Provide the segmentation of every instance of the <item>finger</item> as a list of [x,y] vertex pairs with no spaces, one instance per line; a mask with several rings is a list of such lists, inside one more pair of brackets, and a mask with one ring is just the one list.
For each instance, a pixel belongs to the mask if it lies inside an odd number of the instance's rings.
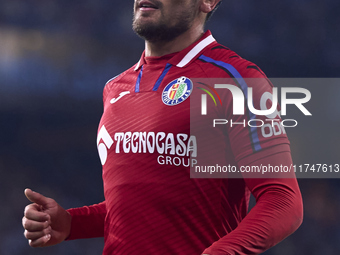
[[47,213],[41,212],[40,209],[41,209],[39,205],[35,204],[31,204],[25,207],[24,216],[28,219],[41,222],[48,221],[49,221],[50,217]]
[[25,189],[24,194],[25,192],[25,195],[31,202],[36,203],[39,205],[45,206],[49,203],[50,199],[46,197],[39,193],[35,192],[30,189]]
[[39,222],[27,219],[26,217],[23,217],[22,222],[23,228],[31,232],[41,231],[49,227],[49,222],[45,221],[46,222]]
[[51,238],[51,236],[52,235],[48,234],[44,236],[35,240],[29,240],[29,245],[32,247],[41,247],[45,245]]
[[49,234],[51,234],[51,227],[49,227],[43,230],[44,231],[31,232],[26,230],[24,231],[24,235],[26,238],[32,240],[30,241],[36,240]]

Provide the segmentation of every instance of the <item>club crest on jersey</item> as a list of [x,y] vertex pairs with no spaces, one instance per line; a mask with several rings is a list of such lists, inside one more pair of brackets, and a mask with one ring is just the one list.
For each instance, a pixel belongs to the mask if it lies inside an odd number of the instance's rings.
[[189,78],[183,76],[179,78],[174,80],[167,85],[164,89],[162,95],[162,100],[164,104],[170,106],[179,104],[186,100],[190,95],[192,91],[193,87],[193,83],[192,82]]

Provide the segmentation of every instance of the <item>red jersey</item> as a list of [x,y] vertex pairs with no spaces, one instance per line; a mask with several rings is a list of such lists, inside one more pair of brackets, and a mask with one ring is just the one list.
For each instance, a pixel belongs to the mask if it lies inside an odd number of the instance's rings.
[[[247,84],[246,78],[266,78],[261,70],[255,65],[243,59],[232,51],[217,43],[208,30],[200,40],[180,52],[158,57],[145,57],[144,52],[138,64],[106,83],[103,94],[104,112],[98,128],[97,146],[103,169],[103,177],[105,201],[101,204],[68,210],[72,216],[72,227],[69,239],[104,236],[105,242],[103,254],[227,254],[257,254],[269,248],[294,231],[300,223],[302,207],[300,193],[295,179],[198,178],[190,178],[190,169],[194,169],[196,165],[217,155],[221,163],[234,165],[238,167],[262,160],[274,164],[279,162],[290,163],[289,142],[283,129],[274,129],[238,126],[222,126],[216,129],[211,125],[204,125],[204,137],[193,133],[193,109],[202,109],[189,106],[194,103],[194,94],[201,96],[206,92],[203,88],[212,88],[213,81],[206,78],[224,78],[229,79],[245,93],[248,86],[254,86],[253,99],[255,108],[261,108],[260,96],[273,90],[270,82]],[[216,108],[209,108],[209,119],[222,118],[240,122],[255,119],[266,119],[266,116],[255,116],[247,110],[245,117],[235,117],[232,112],[232,94],[226,90],[217,92],[221,104]],[[257,204],[247,216],[250,191],[254,194]],[[217,141],[212,147],[211,140]]]

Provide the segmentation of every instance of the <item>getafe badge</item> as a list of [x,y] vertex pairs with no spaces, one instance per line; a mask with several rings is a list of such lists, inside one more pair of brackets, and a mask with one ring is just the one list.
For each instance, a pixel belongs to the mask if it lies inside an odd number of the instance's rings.
[[162,95],[162,100],[165,105],[171,106],[179,104],[186,100],[189,97],[192,92],[193,88],[193,85],[192,81],[188,78],[183,76],[169,83],[164,89]]

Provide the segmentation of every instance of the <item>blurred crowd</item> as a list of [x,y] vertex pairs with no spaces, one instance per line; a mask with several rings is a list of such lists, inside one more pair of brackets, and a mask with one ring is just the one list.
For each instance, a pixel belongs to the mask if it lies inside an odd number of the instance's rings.
[[[102,90],[107,80],[117,75],[137,62],[144,48],[144,42],[133,33],[131,26],[133,1],[57,0],[0,0],[0,190],[3,195],[0,213],[0,255],[59,254],[101,254],[103,239],[66,242],[58,246],[45,249],[31,249],[24,238],[21,222],[24,206],[28,203],[23,194],[24,188],[29,187],[54,198],[66,208],[101,202],[103,198],[100,162],[98,158],[95,144],[97,127],[102,111]],[[207,25],[216,39],[245,58],[259,65],[268,77],[339,77],[340,61],[339,2],[333,0],[243,1],[224,1]],[[296,233],[264,254],[270,255],[319,254],[340,254],[340,226],[339,179],[299,179],[304,200],[305,216],[303,225]],[[340,139],[337,128],[339,124],[340,106],[338,100],[339,90],[328,92],[319,86],[311,103],[314,110],[322,107],[333,114],[318,113],[323,119],[297,130],[287,131],[292,144],[293,159],[302,163],[312,159],[321,161],[316,163],[340,163],[331,161],[338,158]]]

